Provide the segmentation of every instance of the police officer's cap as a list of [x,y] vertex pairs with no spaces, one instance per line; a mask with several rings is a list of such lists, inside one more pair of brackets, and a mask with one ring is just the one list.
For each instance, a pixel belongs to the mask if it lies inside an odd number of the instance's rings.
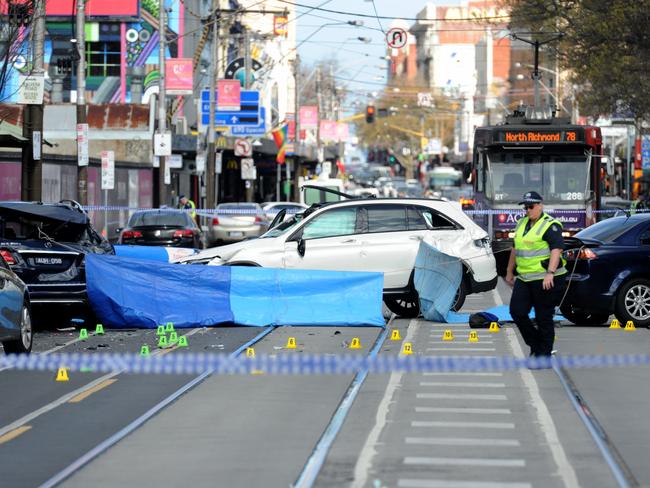
[[543,199],[540,194],[534,191],[530,191],[526,193],[525,193],[522,201],[518,202],[519,205],[528,204],[540,203],[544,200]]

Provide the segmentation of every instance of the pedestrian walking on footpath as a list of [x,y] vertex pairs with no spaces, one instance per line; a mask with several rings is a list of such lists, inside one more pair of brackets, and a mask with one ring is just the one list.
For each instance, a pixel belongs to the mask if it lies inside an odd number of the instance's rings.
[[[544,357],[552,354],[555,335],[553,317],[556,306],[560,303],[565,287],[566,274],[565,261],[561,254],[564,248],[561,223],[543,211],[543,198],[536,191],[528,191],[519,204],[524,205],[526,216],[520,219],[515,227],[514,246],[511,251],[507,268],[506,281],[513,289],[510,305],[510,314],[520,331],[525,342],[530,348],[531,356]],[[528,317],[533,307],[535,311],[535,323]]]

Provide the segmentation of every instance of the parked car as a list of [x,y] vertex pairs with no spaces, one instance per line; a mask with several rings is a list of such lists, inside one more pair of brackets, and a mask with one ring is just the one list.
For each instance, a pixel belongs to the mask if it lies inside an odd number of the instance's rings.
[[92,226],[88,216],[76,202],[64,201],[57,204],[45,204],[38,202],[0,202],[0,245],[4,250],[3,257],[12,270],[18,275],[27,286],[32,304],[54,303],[69,304],[87,304],[84,256],[89,253],[106,254],[115,254],[112,245],[98,234]]
[[282,210],[287,210],[287,214],[292,214],[299,213],[303,211],[308,207],[304,204],[296,202],[268,202],[261,204],[261,206],[265,214],[266,218],[269,223],[273,221],[277,214]]
[[209,249],[177,262],[217,265],[235,265],[283,268],[384,272],[384,297],[386,305],[394,312],[403,316],[417,316],[419,309],[418,299],[413,282],[415,261],[421,240],[461,258],[463,277],[454,305],[456,310],[461,307],[467,294],[494,289],[497,281],[496,265],[487,234],[462,212],[459,204],[440,200],[420,199],[381,199],[369,198],[314,205],[301,214],[297,214],[273,227],[258,239]]
[[136,245],[153,246],[185,247],[198,249],[202,247],[202,233],[188,212],[172,209],[156,209],[135,212],[130,218],[126,228],[117,230],[120,234],[119,243]]
[[0,307],[2,311],[0,315],[0,341],[4,348],[5,353],[31,353],[33,338],[31,315],[31,309],[28,290],[25,284],[10,268],[4,258],[6,256],[11,258],[10,251],[0,247]]
[[562,314],[572,322],[578,324],[600,325],[606,323],[610,315],[614,314],[624,324],[631,319],[635,325],[645,327],[650,326],[650,214],[636,214],[631,216],[616,216],[597,223],[577,233],[574,237],[565,239],[567,249],[564,253],[567,260],[567,268],[569,272],[568,289],[564,300],[561,305]]
[[212,245],[224,242],[235,242],[245,240],[245,239],[258,237],[266,231],[268,227],[264,211],[260,205],[256,203],[223,203],[216,206],[216,213],[212,220],[212,223],[209,234],[209,243]]

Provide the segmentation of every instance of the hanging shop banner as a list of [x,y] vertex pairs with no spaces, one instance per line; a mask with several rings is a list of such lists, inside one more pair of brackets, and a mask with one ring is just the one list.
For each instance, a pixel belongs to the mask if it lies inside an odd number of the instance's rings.
[[320,120],[320,139],[324,141],[338,141],[337,130],[337,122],[330,120]]
[[301,129],[316,129],[318,126],[318,110],[317,106],[301,106],[299,114],[300,125]]
[[166,86],[166,93],[169,95],[191,95],[193,92],[193,73],[192,58],[171,58],[166,60],[165,66]]
[[239,80],[221,79],[218,80],[217,101],[217,111],[241,111],[241,85]]
[[288,33],[288,22],[289,20],[287,16],[275,15],[274,18],[274,35],[287,37]]

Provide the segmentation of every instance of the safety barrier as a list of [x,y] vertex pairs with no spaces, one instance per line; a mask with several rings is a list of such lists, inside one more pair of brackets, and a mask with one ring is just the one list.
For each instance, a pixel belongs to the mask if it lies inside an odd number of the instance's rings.
[[133,354],[84,354],[80,353],[17,355],[0,356],[0,369],[7,368],[34,371],[56,371],[60,368],[66,368],[72,371],[90,371],[100,373],[119,371],[134,374],[200,374],[208,370],[220,375],[254,374],[292,375],[353,374],[365,369],[374,374],[473,371],[505,371],[526,368],[538,369],[555,366],[572,369],[642,366],[650,365],[650,354],[624,355],[577,355],[519,358],[509,356],[495,357],[465,356],[422,356],[413,351],[413,355],[381,355],[373,357],[358,355],[339,355],[286,354],[273,356],[263,355],[233,357],[225,354],[190,353],[144,356]]

